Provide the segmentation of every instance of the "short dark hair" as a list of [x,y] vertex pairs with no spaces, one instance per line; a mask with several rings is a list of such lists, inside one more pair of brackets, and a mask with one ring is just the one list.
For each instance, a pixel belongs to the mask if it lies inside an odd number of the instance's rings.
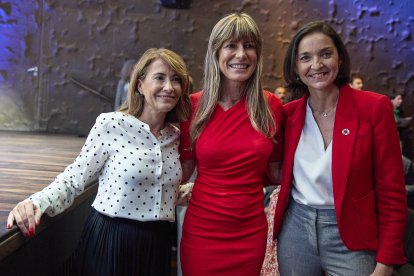
[[341,63],[340,62],[339,71],[334,83],[339,87],[345,84],[349,83],[350,68],[351,68],[350,60],[348,52],[342,40],[336,31],[331,26],[324,22],[320,21],[313,21],[304,26],[295,34],[290,43],[287,50],[284,61],[284,77],[287,84],[286,86],[296,97],[308,91],[307,86],[301,81],[297,79],[297,75],[295,71],[297,54],[299,44],[305,36],[316,33],[321,33],[329,37],[330,37],[338,52]]
[[394,93],[386,95],[388,96],[390,100],[394,100],[397,96],[401,96],[403,99],[404,95],[403,93]]
[[355,79],[362,79],[360,80],[365,81],[365,78],[362,74],[358,73],[352,73],[350,79],[349,83],[350,82],[351,82]]

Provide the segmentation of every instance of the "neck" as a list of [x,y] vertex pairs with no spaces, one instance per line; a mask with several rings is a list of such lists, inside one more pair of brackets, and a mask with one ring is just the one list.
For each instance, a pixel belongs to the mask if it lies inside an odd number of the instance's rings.
[[320,92],[310,92],[309,101],[310,104],[313,110],[322,111],[329,110],[327,109],[332,109],[337,104],[339,96],[339,89],[337,88],[327,92],[318,91]]
[[221,95],[219,100],[222,101],[236,101],[240,100],[243,94],[246,87],[246,82],[236,81],[224,80],[222,83],[220,90]]
[[165,124],[165,121],[166,113],[161,113],[151,114],[143,113],[138,119],[145,123],[149,125],[151,132],[155,133],[156,132],[160,132],[160,130],[164,128]]

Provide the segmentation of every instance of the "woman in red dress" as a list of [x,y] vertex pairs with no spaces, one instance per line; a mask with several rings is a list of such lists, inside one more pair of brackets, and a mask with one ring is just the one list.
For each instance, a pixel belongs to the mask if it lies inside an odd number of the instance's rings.
[[262,60],[262,38],[256,23],[249,15],[242,13],[234,13],[223,18],[215,25],[210,36],[205,62],[204,90],[192,95],[193,115],[191,120],[181,125],[181,157],[183,169],[183,182],[187,180],[197,163],[197,176],[183,225],[183,231],[181,243],[181,260],[183,275],[259,275],[264,257],[266,244],[267,226],[263,202],[263,188],[265,181],[276,182],[278,177],[277,171],[283,148],[281,130],[283,110],[280,100],[269,92],[263,91],[261,86]]

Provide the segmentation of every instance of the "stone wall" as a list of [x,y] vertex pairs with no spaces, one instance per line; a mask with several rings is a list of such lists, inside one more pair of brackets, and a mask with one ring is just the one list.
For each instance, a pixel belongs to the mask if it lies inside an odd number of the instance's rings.
[[[223,16],[234,11],[243,11],[252,15],[259,25],[264,37],[264,86],[272,89],[283,83],[282,66],[284,54],[291,37],[300,26],[312,20],[322,20],[331,24],[341,35],[351,55],[353,70],[361,72],[366,76],[365,88],[384,94],[402,92],[407,94],[403,106],[405,113],[411,115],[414,111],[414,51],[413,44],[414,2],[410,0],[265,0],[191,0],[191,9],[170,9],[163,7],[155,0],[73,0],[69,1],[51,0],[0,0],[0,129],[42,131],[65,133],[87,134],[97,115],[102,112],[112,111],[116,85],[123,62],[131,58],[137,59],[148,47],[167,47],[181,54],[187,62],[198,89],[202,87],[203,63],[208,37],[214,24]],[[36,66],[38,70],[37,77],[27,70]],[[100,97],[89,91],[95,91],[104,97]]]

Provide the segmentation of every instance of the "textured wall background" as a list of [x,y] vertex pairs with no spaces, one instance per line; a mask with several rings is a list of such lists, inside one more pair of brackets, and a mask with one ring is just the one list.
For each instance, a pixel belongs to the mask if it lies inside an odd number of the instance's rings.
[[[365,88],[382,93],[404,92],[407,96],[403,105],[406,114],[411,115],[414,111],[414,48],[413,44],[414,0],[245,0],[241,1],[219,0],[193,0],[189,10],[166,9],[155,0],[73,0],[69,1],[49,0],[0,0],[0,129],[15,130],[36,130],[61,133],[87,134],[98,113],[112,111],[112,103],[87,91],[72,80],[79,82],[111,99],[115,97],[115,88],[123,62],[129,58],[138,58],[148,47],[168,47],[182,55],[188,64],[194,78],[197,89],[202,87],[203,61],[208,37],[213,26],[223,16],[234,11],[243,11],[252,15],[259,25],[264,37],[264,53],[265,59],[264,86],[272,89],[283,83],[282,64],[285,51],[292,36],[301,25],[313,20],[322,20],[328,22],[341,34],[351,55],[354,71],[359,71],[366,75]],[[37,77],[26,70],[35,66],[39,67]]]

